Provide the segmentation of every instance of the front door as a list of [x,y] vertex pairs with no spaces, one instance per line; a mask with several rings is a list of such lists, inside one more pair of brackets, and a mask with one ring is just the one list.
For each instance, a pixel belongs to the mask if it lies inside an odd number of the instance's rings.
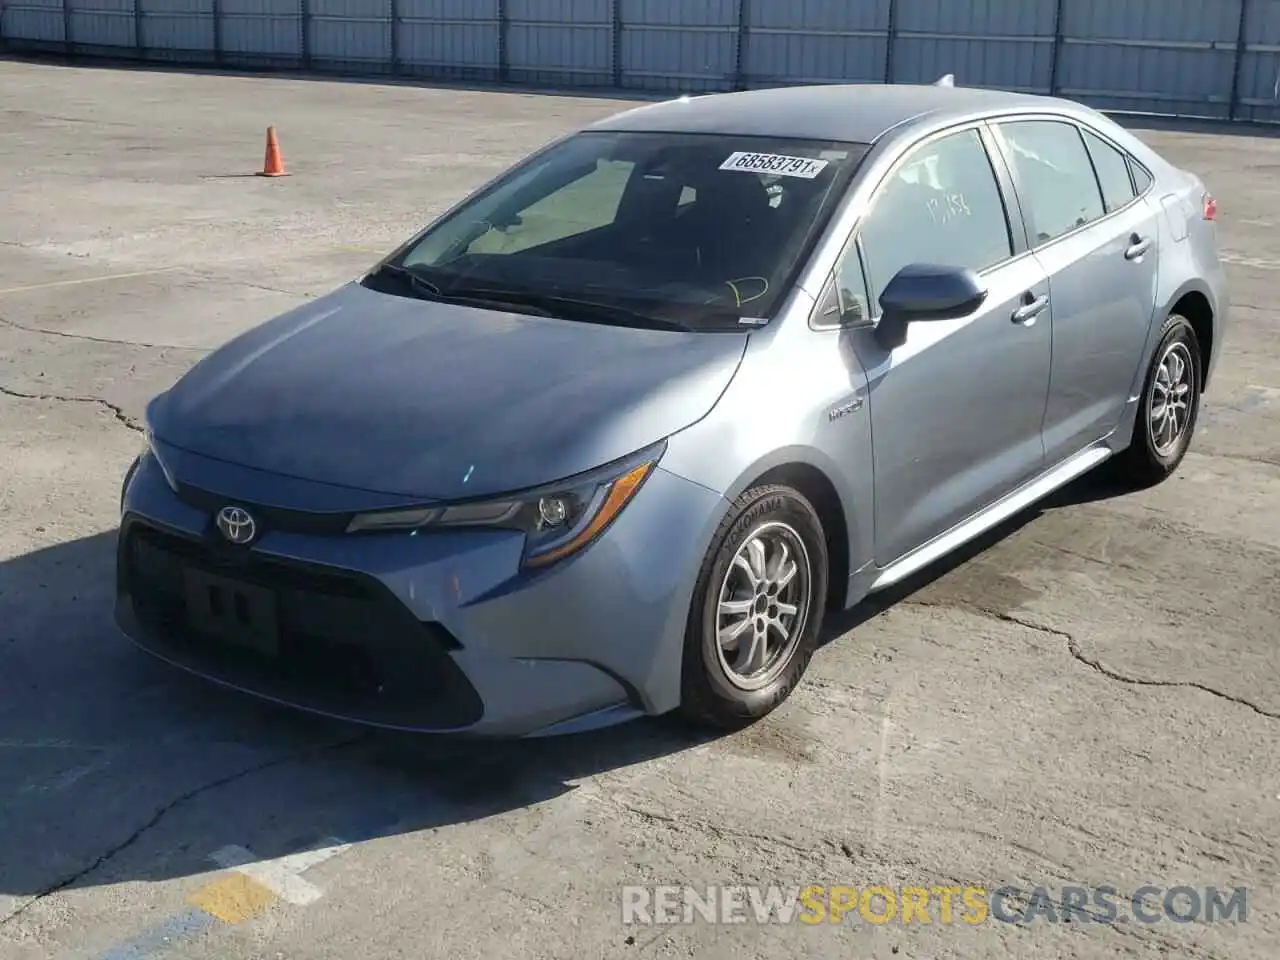
[[1025,209],[1035,254],[1049,277],[1053,338],[1053,364],[1044,424],[1046,455],[1050,463],[1057,463],[1107,436],[1120,423],[1147,339],[1156,299],[1159,235],[1159,212],[1135,192],[1126,156],[1100,137],[1065,121],[1029,120],[1002,123],[997,127]]
[[983,306],[970,317],[910,324],[904,344],[885,350],[870,329],[857,330],[856,349],[868,377],[874,463],[876,562],[882,567],[948,530],[1037,474],[1045,464],[1041,428],[1050,373],[1051,335],[1045,272],[1033,257],[1022,256],[985,141],[974,127],[926,141],[912,150],[881,185],[858,231],[872,305],[897,271],[912,262],[968,267],[978,272],[989,292]]

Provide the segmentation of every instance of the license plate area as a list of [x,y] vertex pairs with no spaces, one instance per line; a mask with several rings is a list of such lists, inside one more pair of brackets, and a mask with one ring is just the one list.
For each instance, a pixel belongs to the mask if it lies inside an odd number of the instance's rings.
[[268,657],[276,657],[279,653],[279,623],[276,597],[270,589],[194,569],[187,569],[184,573],[184,595],[188,624],[193,631],[215,640],[237,646]]

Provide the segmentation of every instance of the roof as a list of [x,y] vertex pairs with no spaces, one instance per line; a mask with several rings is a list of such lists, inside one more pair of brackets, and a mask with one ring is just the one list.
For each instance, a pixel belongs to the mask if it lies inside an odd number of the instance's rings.
[[683,98],[647,105],[620,113],[594,124],[592,129],[684,133],[709,133],[871,143],[896,125],[928,115],[940,119],[1006,109],[1039,109],[1063,107],[1062,100],[997,90],[942,86],[866,84],[833,84],[783,87]]

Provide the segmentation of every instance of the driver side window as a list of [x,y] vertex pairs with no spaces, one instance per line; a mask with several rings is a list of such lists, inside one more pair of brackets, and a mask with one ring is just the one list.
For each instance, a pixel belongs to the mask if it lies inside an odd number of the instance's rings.
[[876,304],[891,279],[906,265],[918,263],[967,268],[980,272],[1012,256],[1013,246],[1007,215],[990,160],[978,130],[969,129],[926,144],[911,153],[881,187],[860,229],[872,303]]

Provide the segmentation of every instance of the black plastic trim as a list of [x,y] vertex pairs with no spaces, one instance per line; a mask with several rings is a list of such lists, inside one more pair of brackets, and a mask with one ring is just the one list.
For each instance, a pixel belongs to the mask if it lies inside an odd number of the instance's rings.
[[[447,652],[461,646],[442,624],[421,621],[378,580],[355,572],[220,546],[216,542],[169,529],[128,514],[121,525],[117,549],[117,621],[135,643],[163,659],[222,684],[311,711],[379,725],[413,729],[457,730],[474,725],[485,713],[479,694]],[[280,610],[281,656],[273,661],[197,635],[186,626],[181,581],[188,567],[271,589]]]

